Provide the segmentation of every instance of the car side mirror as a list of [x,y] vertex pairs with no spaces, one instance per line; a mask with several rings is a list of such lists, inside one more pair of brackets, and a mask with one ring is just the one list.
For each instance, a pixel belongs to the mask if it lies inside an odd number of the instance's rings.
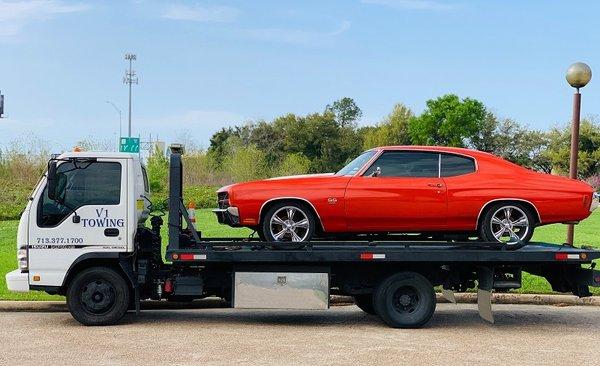
[[372,177],[376,177],[380,176],[381,172],[381,168],[380,167],[376,167],[376,169],[372,172],[370,176]]

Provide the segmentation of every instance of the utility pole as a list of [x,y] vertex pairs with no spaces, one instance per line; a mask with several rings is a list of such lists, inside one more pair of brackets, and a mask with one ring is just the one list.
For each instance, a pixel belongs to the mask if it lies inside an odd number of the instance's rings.
[[136,60],[137,56],[135,54],[125,53],[125,60],[129,61],[129,69],[127,70],[123,79],[124,84],[128,84],[129,92],[129,105],[128,128],[128,137],[131,137],[131,124],[132,102],[132,84],[138,84],[138,79],[135,72],[132,68],[132,61]]

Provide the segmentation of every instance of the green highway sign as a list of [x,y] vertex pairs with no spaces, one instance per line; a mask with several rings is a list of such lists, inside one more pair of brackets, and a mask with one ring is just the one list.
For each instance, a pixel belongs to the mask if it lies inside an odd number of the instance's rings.
[[121,137],[120,140],[120,147],[119,151],[122,152],[135,153],[139,153],[140,151],[140,138],[132,137]]

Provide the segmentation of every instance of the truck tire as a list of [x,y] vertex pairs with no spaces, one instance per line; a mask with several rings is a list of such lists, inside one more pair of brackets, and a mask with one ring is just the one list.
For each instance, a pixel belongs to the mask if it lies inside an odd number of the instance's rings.
[[373,294],[358,294],[360,295],[355,295],[353,296],[355,304],[364,312],[371,315],[376,315],[375,309],[373,303]]
[[491,205],[487,208],[481,221],[479,232],[481,240],[492,242],[499,242],[509,244],[517,244],[517,240],[511,239],[512,234],[516,235],[522,243],[527,243],[533,235],[535,224],[535,219],[529,207],[517,202],[500,202]]
[[127,312],[131,297],[131,292],[130,287],[126,281],[119,273],[112,269],[107,267],[91,267],[75,275],[70,284],[67,291],[67,302],[68,308],[73,317],[79,322],[84,325],[92,326],[101,325],[109,325],[117,323]]
[[274,204],[265,214],[262,225],[262,234],[267,242],[300,242],[309,241],[315,235],[316,218],[311,209],[305,204],[298,202],[290,202],[282,201]]
[[424,276],[414,272],[401,272],[388,277],[380,283],[375,292],[373,303],[376,312],[387,325],[394,328],[419,328],[428,322],[434,313],[436,305],[436,298],[433,286]]

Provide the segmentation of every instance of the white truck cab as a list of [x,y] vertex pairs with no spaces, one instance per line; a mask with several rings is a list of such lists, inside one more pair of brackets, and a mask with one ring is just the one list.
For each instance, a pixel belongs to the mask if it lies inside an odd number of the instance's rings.
[[49,167],[56,170],[57,179],[54,199],[49,198],[47,172],[42,178],[34,190],[20,219],[17,236],[17,245],[19,268],[6,275],[7,288],[12,291],[22,292],[38,289],[46,290],[62,286],[68,271],[75,263],[91,255],[102,258],[102,253],[129,252],[134,251],[134,238],[138,225],[147,219],[149,204],[149,191],[147,175],[138,155],[123,153],[68,152],[50,160]]

